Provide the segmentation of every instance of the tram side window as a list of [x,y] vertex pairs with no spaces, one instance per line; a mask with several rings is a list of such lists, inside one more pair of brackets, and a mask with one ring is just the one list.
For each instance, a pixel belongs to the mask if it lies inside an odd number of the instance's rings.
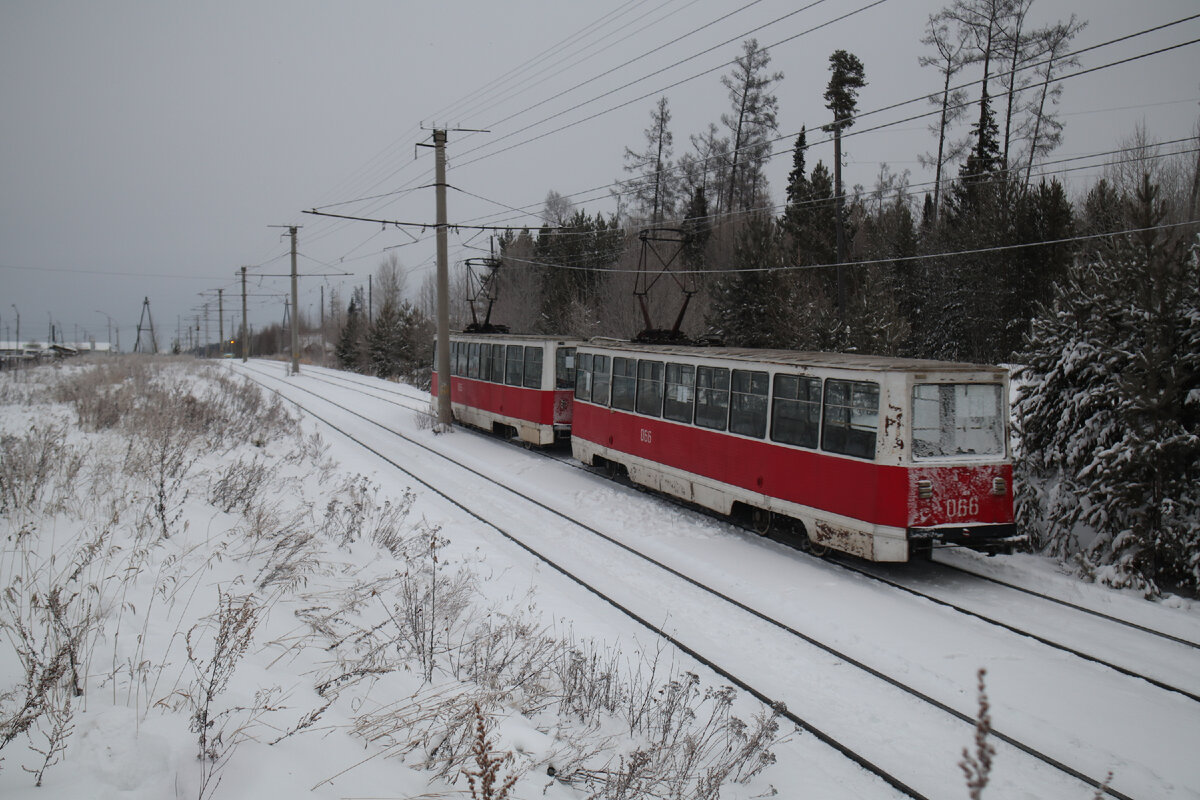
[[611,356],[595,355],[593,361],[593,377],[592,402],[601,405],[608,406],[609,402],[610,385],[611,381],[610,366]]
[[730,432],[763,439],[766,431],[769,377],[768,373],[743,370],[732,370],[732,388],[729,422]]
[[506,359],[505,384],[513,386],[520,386],[522,383],[522,378],[524,358],[524,348],[519,345],[508,345],[506,351]]
[[460,366],[460,359],[461,343],[454,341],[456,342],[451,342],[451,375],[456,376],[461,375]]
[[480,349],[481,345],[477,342],[469,343],[468,358],[468,376],[471,378],[479,378],[480,372]]
[[700,426],[717,430],[725,430],[727,425],[729,401],[730,369],[724,368],[698,366],[696,374],[696,400],[695,423]]
[[821,379],[783,374],[776,374],[775,381],[772,416],[771,437],[774,441],[815,449],[818,445],[821,409]]
[[663,409],[663,418],[679,422],[691,423],[693,414],[695,381],[695,366],[669,363],[665,367],[665,393]]
[[489,380],[490,372],[490,364],[491,344],[487,343],[483,343],[479,345],[479,379],[485,381]]
[[822,450],[860,458],[873,459],[875,455],[878,422],[879,388],[875,383],[840,380],[828,380],[825,385],[824,408],[824,421],[822,433]]
[[640,360],[638,364],[636,409],[638,413],[649,416],[660,417],[663,400],[663,362]]
[[540,389],[542,382],[543,360],[543,348],[539,346],[525,346],[524,351],[524,370],[523,385],[527,388]]
[[576,356],[575,383],[575,398],[584,401],[590,401],[592,394],[592,354],[580,354]]
[[556,366],[556,389],[560,390],[573,388],[575,384],[576,363],[575,348],[569,347],[557,347],[555,356]]
[[505,375],[505,346],[501,344],[494,344],[490,346],[491,348],[491,366],[489,380],[499,383],[503,383]]
[[635,409],[636,377],[636,360],[630,358],[614,357],[612,361],[613,371],[611,388],[612,396],[611,404],[613,408],[631,411]]

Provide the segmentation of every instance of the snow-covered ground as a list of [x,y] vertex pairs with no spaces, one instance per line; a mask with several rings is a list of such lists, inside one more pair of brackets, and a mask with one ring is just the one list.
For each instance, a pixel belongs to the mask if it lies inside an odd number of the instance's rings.
[[[1130,797],[1200,797],[1200,703],[906,594],[555,460],[464,430],[436,436],[415,409],[428,398],[418,391],[357,377],[327,381],[316,367],[290,378],[280,363],[222,364],[322,416],[259,443],[252,432],[196,460],[160,515],[152,480],[123,473],[128,448],[118,431],[85,434],[68,405],[15,403],[34,390],[0,383],[0,432],[12,438],[59,418],[73,447],[88,447],[97,464],[71,478],[73,501],[32,514],[13,508],[0,517],[7,540],[0,567],[11,619],[52,619],[37,603],[54,584],[80,588],[72,613],[93,608],[96,622],[62,764],[48,769],[41,790],[21,768],[44,760],[26,745],[46,742],[37,729],[0,750],[0,793],[7,797],[68,796],[143,798],[171,796],[470,797],[462,771],[446,772],[436,750],[462,706],[444,699],[455,694],[484,699],[496,752],[515,754],[506,770],[522,772],[512,797],[580,798],[590,794],[581,779],[570,785],[545,774],[581,765],[617,770],[629,761],[607,761],[653,743],[644,731],[619,730],[611,716],[588,731],[537,705],[542,687],[486,692],[445,641],[429,674],[419,661],[402,668],[378,630],[399,629],[397,598],[433,569],[462,577],[464,592],[497,629],[564,641],[656,692],[692,672],[701,691],[727,682],[552,567],[551,561],[930,797],[967,797],[959,762],[975,731],[968,725],[814,645],[740,610],[551,512],[556,510],[971,717],[977,710],[976,671],[986,667],[992,728],[1099,780],[1112,771],[1112,788]],[[725,782],[720,797],[895,797],[897,791],[786,721],[770,747],[776,761],[744,783]],[[955,554],[972,567],[1198,642],[1200,613],[1188,602],[1154,603],[1080,583],[1033,556],[985,559]],[[225,761],[205,788],[194,722],[220,627],[212,616],[221,597],[254,602],[254,634],[209,711],[227,731]],[[986,797],[1091,797],[1087,785],[994,738],[997,754]],[[1182,685],[1200,675],[1200,656],[1164,641],[1135,656]],[[218,507],[231,490],[221,476],[245,475],[255,463],[270,467],[251,503],[226,511]],[[23,699],[21,658],[10,648],[0,655],[0,692],[19,687],[0,707],[7,713]],[[1044,632],[1076,625],[1073,613],[1046,605],[1039,621]],[[751,725],[766,709],[742,692],[728,710]],[[102,543],[74,581],[66,581],[85,541]],[[965,580],[945,590],[964,596],[983,590]],[[541,561],[492,528],[497,526],[545,557]],[[226,605],[227,621],[246,606]],[[581,741],[601,749],[587,759]],[[170,536],[154,536],[166,517]],[[540,507],[502,487],[537,498]],[[173,381],[207,381],[173,373]]]

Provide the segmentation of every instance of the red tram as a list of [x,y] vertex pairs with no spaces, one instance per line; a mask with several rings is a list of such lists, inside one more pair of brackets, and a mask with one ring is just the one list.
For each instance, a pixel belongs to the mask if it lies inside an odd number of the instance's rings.
[[[573,407],[574,373],[574,353],[578,340],[530,335],[466,334],[451,334],[451,407],[454,418],[462,423],[496,433],[509,434],[533,445],[547,445],[570,434]],[[439,375],[433,374],[432,393],[435,403],[438,396]]]
[[620,466],[635,482],[728,515],[744,508],[765,524],[774,513],[799,521],[809,541],[818,549],[831,548],[876,561],[905,561],[940,541],[1000,549],[1015,540],[1007,414],[1008,374],[999,367],[855,355],[591,342],[578,345],[572,445],[574,458],[588,465]]

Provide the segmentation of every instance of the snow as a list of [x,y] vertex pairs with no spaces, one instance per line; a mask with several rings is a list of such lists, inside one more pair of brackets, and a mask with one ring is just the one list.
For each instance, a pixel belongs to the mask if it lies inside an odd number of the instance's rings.
[[[406,489],[414,494],[406,525],[440,528],[445,569],[467,569],[482,577],[475,590],[498,617],[531,613],[558,636],[617,649],[623,662],[660,659],[659,674],[695,672],[705,687],[727,683],[622,613],[420,483],[426,482],[737,676],[840,741],[859,750],[930,797],[966,796],[958,763],[974,729],[818,648],[745,613],[487,480],[507,485],[890,676],[972,717],[976,711],[976,671],[985,666],[993,727],[1100,779],[1111,769],[1114,788],[1133,797],[1200,797],[1200,767],[1193,755],[1200,738],[1200,704],[895,590],[655,497],[503,442],[463,430],[436,436],[411,409],[429,398],[415,389],[351,376],[321,382],[324,371],[306,366],[296,378],[275,362],[222,365],[303,404],[378,451],[374,454],[311,417],[302,426],[323,439],[304,460],[284,461],[290,442],[240,446],[198,464],[174,534],[152,551],[100,637],[64,764],[48,769],[42,790],[18,765],[34,761],[20,741],[0,751],[0,793],[7,797],[86,796],[136,799],[200,796],[200,766],[182,695],[194,677],[186,655],[186,634],[215,608],[219,590],[252,590],[265,558],[243,519],[204,502],[212,473],[240,459],[271,459],[273,508],[282,520],[320,512],[305,506],[359,474],[378,487],[371,501],[401,503]],[[339,701],[310,729],[268,744],[325,702],[314,688],[332,660],[322,647],[292,647],[306,633],[305,609],[332,606],[354,586],[394,576],[389,554],[363,537],[342,548],[325,543],[294,592],[277,585],[265,597],[254,644],[233,675],[223,707],[252,706],[256,691],[276,686],[275,711],[230,756],[212,797],[416,797],[444,792],[467,797],[463,779],[453,788],[419,768],[428,744],[404,758],[349,731],[354,722],[435,690],[416,672],[390,672]],[[811,736],[785,728],[773,749],[778,761],[747,784],[727,784],[721,797],[857,797],[896,797],[896,792]],[[1078,582],[1035,556],[985,558],[956,552],[938,557],[1199,642],[1200,608],[1189,602],[1157,603]],[[1030,602],[1026,607],[990,610],[1039,624],[1046,636],[1070,635],[1181,686],[1200,689],[1200,656],[1173,643],[1135,638],[1100,621],[1078,626],[1078,613]],[[1087,786],[994,739],[998,754],[987,797],[1091,797]],[[496,718],[496,745],[527,769],[553,761],[569,729],[520,715],[517,695]],[[83,434],[63,406],[25,406],[0,404],[0,433],[13,436],[54,415],[71,425],[70,441],[93,443],[116,434]],[[543,766],[522,775],[515,798],[581,798],[587,794],[549,778]],[[55,548],[95,533],[78,514],[60,513],[32,524],[50,530]],[[957,602],[992,605],[995,589],[965,577],[938,589]],[[0,516],[9,540],[0,568],[4,587],[43,551],[17,559],[12,518]],[[0,654],[0,693],[21,682],[20,663],[7,650]],[[740,691],[734,713],[750,720],[762,706]],[[471,466],[475,476],[385,429]],[[124,550],[104,564],[128,564],[133,554]],[[388,401],[404,394],[407,408]]]

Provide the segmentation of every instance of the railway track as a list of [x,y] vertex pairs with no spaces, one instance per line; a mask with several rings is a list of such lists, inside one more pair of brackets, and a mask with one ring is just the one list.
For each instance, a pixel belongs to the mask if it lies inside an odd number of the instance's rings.
[[[290,388],[301,391],[353,415],[403,441],[443,460],[507,492],[659,569],[696,590],[716,597],[739,611],[855,670],[962,724],[964,742],[975,722],[972,716],[874,668],[860,660],[686,574],[633,548],[580,519],[576,518],[442,453],[395,429],[297,384],[289,383]],[[779,699],[731,672],[675,636],[668,634],[641,614],[629,608],[526,542],[523,537],[503,528],[386,456],[361,437],[344,430],[315,410],[290,397],[290,401],[387,461],[541,560],[655,633],[708,666],[724,678],[765,703],[776,704]],[[892,787],[911,797],[925,796],[906,781],[857,752],[854,748],[794,712],[785,715],[795,724],[878,776]],[[1103,789],[1109,796],[1123,798],[1129,796],[1002,731],[993,731],[993,736],[1028,757],[1094,789]],[[365,387],[356,380],[311,374],[305,377],[333,385],[353,388],[375,398],[415,411],[418,400],[399,391],[394,393],[379,386]],[[262,384],[262,379],[281,381],[278,377],[252,366],[248,371]]]

